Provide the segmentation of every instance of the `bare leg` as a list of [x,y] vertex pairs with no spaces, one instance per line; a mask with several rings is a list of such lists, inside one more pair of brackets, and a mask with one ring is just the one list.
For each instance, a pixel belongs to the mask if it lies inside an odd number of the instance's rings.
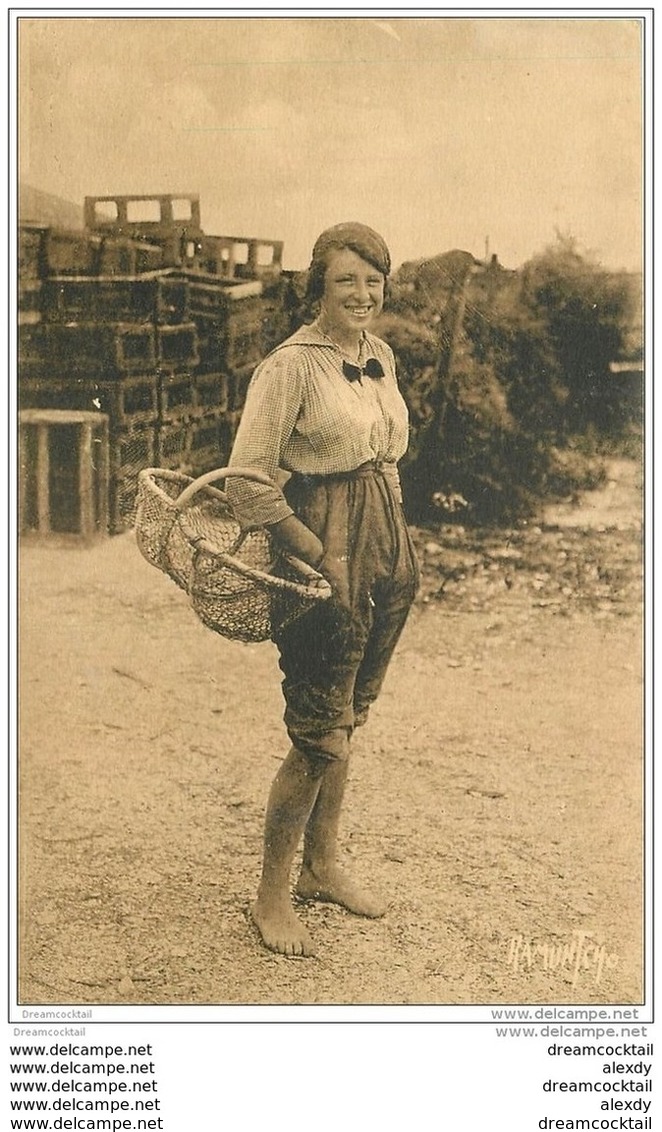
[[257,899],[251,909],[251,914],[266,946],[273,951],[290,956],[309,956],[315,953],[310,936],[294,912],[290,898],[290,872],[296,850],[319,791],[324,765],[320,760],[318,764],[293,747],[284,761],[274,781],[270,792],[265,823],[263,868]]
[[325,771],[315,804],[305,829],[302,871],[295,892],[302,900],[313,900],[340,904],[355,914],[371,918],[377,918],[385,914],[386,908],[382,902],[357,888],[343,873],[336,863],[336,850],[340,815],[348,772],[347,761],[330,762]]

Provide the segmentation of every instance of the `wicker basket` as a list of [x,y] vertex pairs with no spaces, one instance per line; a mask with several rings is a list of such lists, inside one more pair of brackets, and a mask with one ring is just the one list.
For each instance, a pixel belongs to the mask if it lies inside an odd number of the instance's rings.
[[211,484],[228,476],[246,478],[272,486],[272,481],[261,471],[239,468],[222,468],[195,479],[179,472],[149,467],[139,474],[135,528],[138,547],[148,562],[164,572],[189,594],[193,609],[206,626],[230,639],[249,642],[271,639],[275,627],[281,628],[330,596],[331,588],[323,577],[306,564],[277,550],[266,528],[243,530],[233,513],[226,494]]

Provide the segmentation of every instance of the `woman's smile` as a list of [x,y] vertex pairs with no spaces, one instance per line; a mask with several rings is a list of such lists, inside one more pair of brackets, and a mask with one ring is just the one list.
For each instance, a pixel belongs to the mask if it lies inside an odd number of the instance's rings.
[[322,298],[319,322],[320,329],[345,349],[354,352],[358,347],[361,332],[381,313],[384,299],[384,275],[377,269],[349,248],[331,252],[325,276],[325,290]]

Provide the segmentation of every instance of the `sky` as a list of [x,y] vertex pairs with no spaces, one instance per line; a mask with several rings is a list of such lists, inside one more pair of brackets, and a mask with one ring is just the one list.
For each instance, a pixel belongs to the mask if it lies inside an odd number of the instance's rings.
[[400,16],[374,9],[374,17],[289,16],[232,18],[223,16],[25,17],[17,19],[18,101],[18,173],[22,182],[81,204],[86,195],[145,193],[200,193],[204,232],[285,240],[285,267],[305,268],[318,232],[342,220],[359,220],[380,230],[390,247],[394,265],[461,247],[479,257],[495,253],[506,267],[516,267],[554,242],[556,231],[577,238],[580,247],[610,269],[640,270],[642,258],[642,31],[637,18]]

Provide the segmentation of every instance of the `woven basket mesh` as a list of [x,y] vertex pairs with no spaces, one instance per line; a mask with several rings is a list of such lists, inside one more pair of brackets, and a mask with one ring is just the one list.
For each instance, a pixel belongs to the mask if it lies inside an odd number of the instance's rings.
[[164,572],[189,594],[193,609],[207,627],[230,639],[249,642],[271,639],[273,633],[304,613],[327,594],[308,579],[302,579],[288,561],[276,551],[269,534],[265,529],[242,531],[223,492],[206,485],[182,508],[177,506],[178,497],[194,481],[185,474],[164,469],[148,469],[140,473],[135,526],[137,544],[146,560]]

